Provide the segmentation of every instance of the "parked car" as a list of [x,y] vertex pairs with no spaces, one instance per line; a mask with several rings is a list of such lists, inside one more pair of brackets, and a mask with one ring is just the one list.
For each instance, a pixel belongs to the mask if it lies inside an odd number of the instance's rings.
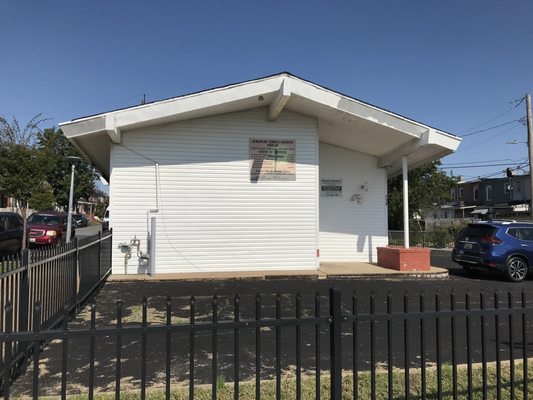
[[110,214],[109,207],[107,207],[104,214],[102,225],[102,230],[108,230],[109,228],[109,218]]
[[72,215],[73,221],[76,225],[77,228],[82,227],[87,227],[89,222],[85,215],[83,214],[74,214]]
[[19,214],[12,212],[0,212],[0,255],[7,255],[20,252],[22,248],[23,238],[23,219]]
[[481,269],[489,269],[501,271],[510,281],[519,282],[526,278],[530,268],[533,264],[533,224],[528,223],[497,221],[482,223],[471,223],[457,235],[452,253],[452,260],[460,264],[468,271],[473,271]]
[[[61,212],[47,211],[33,213],[27,220],[27,225],[28,239],[30,246],[35,245],[58,245],[66,240],[67,222],[68,214]],[[75,225],[72,226],[71,238],[73,238],[75,234]]]

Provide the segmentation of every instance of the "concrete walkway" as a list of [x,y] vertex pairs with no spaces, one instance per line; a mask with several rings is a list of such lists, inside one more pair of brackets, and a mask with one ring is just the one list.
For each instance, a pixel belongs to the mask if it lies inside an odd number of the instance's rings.
[[247,271],[225,272],[206,272],[184,273],[157,274],[152,276],[148,275],[139,275],[135,274],[125,275],[112,274],[109,278],[109,281],[178,281],[183,280],[228,279],[269,279],[286,278],[347,279],[390,278],[408,277],[415,278],[444,278],[448,277],[448,269],[436,267],[431,267],[430,271],[399,271],[381,267],[373,263],[355,262],[325,262],[320,264],[319,270],[290,270],[268,271]]

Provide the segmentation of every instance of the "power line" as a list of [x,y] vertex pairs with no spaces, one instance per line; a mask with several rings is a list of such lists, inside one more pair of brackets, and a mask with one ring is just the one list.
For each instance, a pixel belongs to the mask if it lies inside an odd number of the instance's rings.
[[480,163],[501,162],[506,161],[514,163],[515,162],[520,162],[524,161],[528,158],[526,157],[521,157],[523,158],[508,159],[510,158],[504,159],[483,160],[480,160],[468,162],[446,163],[445,165],[449,166],[458,165],[473,164]]
[[[505,171],[501,170],[496,171],[498,172],[492,172],[484,175],[474,176],[473,175],[471,180],[476,180],[480,179],[493,177],[505,173]],[[518,165],[514,168],[511,168],[512,172],[513,171],[519,170],[528,165],[527,163],[523,163]]]
[[514,123],[522,121],[523,117],[518,119],[513,120],[497,125],[487,128],[479,130],[460,136],[461,137],[466,137],[491,130],[504,126]]
[[451,166],[441,165],[442,170],[443,169],[452,169],[471,168],[482,168],[496,166],[505,166],[514,165],[518,165],[520,164],[501,163],[497,163],[495,164],[473,165],[459,165]]
[[518,123],[515,123],[515,124],[504,130],[486,138],[482,141],[481,142],[477,142],[467,147],[462,147],[457,151],[463,151],[476,147],[481,144],[483,144],[487,142],[508,132],[516,127]]
[[521,98],[508,102],[509,105],[515,104],[513,107],[506,111],[484,122],[466,130],[462,131],[462,133],[466,133],[474,129],[476,129],[496,120],[505,115],[511,112],[519,106],[525,99],[525,97],[521,97]]

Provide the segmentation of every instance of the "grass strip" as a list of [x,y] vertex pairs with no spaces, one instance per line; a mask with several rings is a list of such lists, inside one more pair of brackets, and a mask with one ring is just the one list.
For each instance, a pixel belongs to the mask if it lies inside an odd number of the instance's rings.
[[[447,364],[442,366],[442,377],[443,399],[453,399],[453,391],[452,366]],[[483,399],[483,386],[481,365],[475,364],[473,368],[472,390],[474,399]],[[388,399],[388,376],[386,371],[377,371],[376,376],[376,389],[377,399]],[[497,398],[497,389],[496,368],[495,364],[489,364],[487,370],[487,399]],[[393,399],[405,399],[404,390],[404,375],[403,370],[395,369],[393,375]],[[412,369],[409,377],[412,400],[421,399],[421,381],[420,370]],[[221,375],[217,381],[218,391],[217,400],[228,400],[233,399],[233,383],[227,383]],[[458,399],[467,399],[468,382],[467,369],[461,365],[458,369]],[[369,372],[359,372],[359,396],[361,400],[370,399],[371,392]],[[281,389],[281,399],[296,399],[296,383],[293,377],[283,378]],[[437,399],[437,382],[436,369],[432,367],[427,369],[427,399]],[[302,399],[315,399],[315,376],[309,375],[302,378]],[[523,396],[523,372],[521,362],[515,362],[515,400],[525,400]],[[501,396],[506,399],[511,397],[510,388],[510,367],[508,363],[502,363]],[[275,399],[276,389],[275,381],[267,380],[261,382],[261,398],[265,400]],[[240,399],[255,399],[255,385],[252,380],[239,384]],[[354,375],[346,371],[343,376],[343,399],[353,398],[352,384]],[[195,387],[194,398],[198,400],[211,400],[211,385],[200,384]],[[188,388],[184,386],[174,386],[171,390],[171,398],[177,400],[185,400],[189,398]],[[154,400],[166,399],[164,389],[147,389],[147,399]],[[322,378],[320,390],[322,399],[329,399],[329,377],[326,373]],[[140,399],[140,389],[121,392],[121,398],[125,400]],[[95,394],[95,399],[102,400],[110,400],[115,398],[114,393]],[[528,391],[533,394],[533,371],[529,370],[528,375]],[[70,395],[68,399],[77,400],[86,399],[88,395]],[[43,399],[55,400],[60,397],[43,397]]]

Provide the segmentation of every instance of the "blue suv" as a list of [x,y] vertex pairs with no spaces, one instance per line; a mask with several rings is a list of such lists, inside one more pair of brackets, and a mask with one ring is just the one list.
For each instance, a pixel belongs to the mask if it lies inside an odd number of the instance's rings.
[[495,222],[474,223],[470,224],[457,235],[452,255],[452,260],[461,265],[469,272],[480,268],[487,269],[494,269],[503,272],[510,281],[519,282],[526,278],[529,270],[529,266],[533,264],[533,224],[516,222],[494,221]]

